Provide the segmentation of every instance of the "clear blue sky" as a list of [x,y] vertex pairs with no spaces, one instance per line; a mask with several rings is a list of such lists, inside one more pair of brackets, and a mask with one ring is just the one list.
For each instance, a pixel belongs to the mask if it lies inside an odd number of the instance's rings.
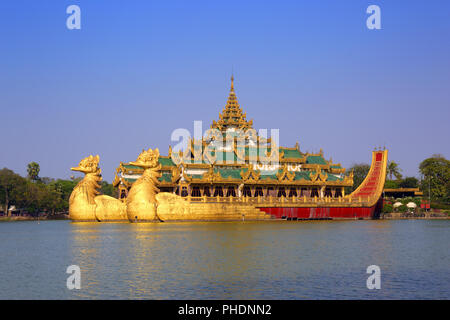
[[[1,113],[0,164],[25,176],[27,162],[36,161],[41,165],[41,176],[67,178],[72,174],[70,167],[89,154],[100,154],[104,178],[110,182],[120,161],[134,160],[143,148],[158,147],[166,156],[172,131],[177,128],[193,129],[193,120],[202,120],[207,127],[225,105],[229,89],[230,75],[234,67],[236,92],[241,106],[257,128],[280,128],[281,145],[292,146],[299,140],[301,151],[317,151],[322,147],[326,156],[348,167],[357,162],[370,162],[373,147],[386,145],[391,160],[398,162],[406,175],[418,175],[418,164],[436,152],[450,158],[450,1],[336,1],[196,1],[153,1],[1,0],[0,5],[0,103]],[[68,30],[66,9],[71,3],[81,6],[81,30]],[[371,3],[381,6],[381,30],[368,30],[366,9]]]

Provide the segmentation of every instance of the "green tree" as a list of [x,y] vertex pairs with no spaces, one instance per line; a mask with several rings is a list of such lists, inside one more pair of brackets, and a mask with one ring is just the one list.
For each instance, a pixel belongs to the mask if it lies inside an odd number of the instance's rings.
[[393,161],[389,161],[387,168],[387,172],[390,179],[391,181],[393,177],[394,175],[395,177],[395,178],[399,180],[402,178],[401,171],[398,164],[397,163]]
[[31,182],[29,179],[26,183],[19,188],[17,188],[17,194],[15,195],[15,199],[19,207],[24,209],[33,215],[35,215],[41,211],[42,211],[43,198],[45,197],[45,184],[38,184]]
[[399,187],[404,188],[417,188],[418,186],[418,179],[414,177],[406,177],[399,183]]
[[56,214],[54,213],[67,210],[68,205],[63,196],[62,185],[57,181],[49,184],[45,186],[46,190],[42,199],[41,207],[51,214]]
[[39,181],[47,185],[55,181],[55,179],[48,177],[41,177],[40,176]]
[[384,204],[382,211],[384,213],[389,213],[393,212],[393,208],[392,204]]
[[101,193],[105,195],[114,196],[114,192],[115,192],[113,185],[108,183],[107,181],[102,181],[101,184],[101,190],[100,188]]
[[[24,209],[30,214],[35,215],[41,213],[53,214],[61,212],[65,212],[68,210],[70,194],[75,186],[81,179],[66,180],[46,178],[35,180],[23,178],[9,169],[5,168],[0,171],[0,209],[4,206],[6,213],[11,205],[15,205],[17,208]],[[105,185],[106,189],[110,186],[107,182]]]
[[26,182],[24,178],[10,170],[5,168],[0,171],[0,200],[4,207],[4,212],[10,216],[10,212],[8,210],[11,205],[17,205],[17,195],[19,194],[18,189],[22,188]]
[[386,179],[384,187],[386,189],[395,189],[399,188],[399,184],[398,181],[392,180],[388,180]]
[[421,188],[424,193],[424,196],[434,199],[448,202],[450,197],[450,161],[446,159],[446,158],[439,154],[436,154],[431,157],[426,159],[420,163],[419,168],[420,171],[423,176],[423,179],[421,183]]
[[82,179],[82,177],[71,180],[64,180],[58,179],[56,182],[59,184],[61,192],[61,196],[63,201],[63,208],[62,206],[63,211],[67,211],[69,207],[69,199],[72,192],[75,187]]
[[361,163],[359,164],[355,164],[348,170],[353,170],[353,179],[354,183],[352,187],[347,189],[346,192],[347,193],[354,191],[363,181],[367,175],[370,169],[370,165],[365,163]]
[[39,180],[39,176],[40,168],[39,164],[35,162],[32,162],[28,164],[27,168],[28,178],[33,181],[37,181]]

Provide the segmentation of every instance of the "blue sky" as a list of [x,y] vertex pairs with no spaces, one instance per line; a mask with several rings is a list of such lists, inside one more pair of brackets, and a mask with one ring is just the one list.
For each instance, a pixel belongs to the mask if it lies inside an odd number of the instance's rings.
[[[257,128],[280,128],[280,143],[292,147],[298,140],[302,152],[324,150],[325,156],[348,167],[357,162],[370,162],[373,147],[385,145],[389,150],[389,157],[400,164],[404,174],[418,176],[419,162],[437,152],[450,159],[449,136],[450,98],[450,1],[199,1],[72,1],[54,0],[38,1],[2,0],[0,4],[0,107],[1,113],[0,164],[25,176],[27,162],[36,161],[41,165],[41,176],[68,178],[72,173],[70,167],[89,154],[99,154],[104,178],[111,181],[119,161],[133,161],[143,148],[159,147],[162,154],[167,154],[171,133],[176,128],[193,129],[193,120],[203,120],[205,127],[218,118],[228,95],[231,71],[234,70],[236,92],[241,106]],[[68,30],[66,9],[71,3],[81,7],[81,30]],[[381,7],[381,30],[368,30],[366,9],[371,3]]]

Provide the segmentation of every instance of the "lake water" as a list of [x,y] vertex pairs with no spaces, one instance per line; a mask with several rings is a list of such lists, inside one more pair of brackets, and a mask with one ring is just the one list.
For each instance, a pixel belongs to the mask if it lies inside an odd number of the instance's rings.
[[[255,222],[132,224],[126,223],[74,223],[67,221],[48,221],[6,222],[0,223],[0,299],[450,299],[450,220],[382,220],[377,221]],[[381,270],[381,290],[369,290],[366,286],[367,275],[366,270],[369,265],[378,265]],[[68,265],[78,265],[81,270],[81,290],[68,290],[66,285]]]

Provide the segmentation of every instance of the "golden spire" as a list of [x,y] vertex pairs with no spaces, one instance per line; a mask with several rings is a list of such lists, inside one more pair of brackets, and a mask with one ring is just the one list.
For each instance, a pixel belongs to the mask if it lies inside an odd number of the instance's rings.
[[229,96],[226,105],[221,114],[219,114],[219,121],[213,121],[212,128],[219,129],[217,130],[225,131],[229,128],[236,128],[245,130],[251,128],[252,128],[252,121],[246,121],[246,114],[242,112],[242,110],[239,105],[234,89],[234,76],[232,73],[231,80],[231,86]]

